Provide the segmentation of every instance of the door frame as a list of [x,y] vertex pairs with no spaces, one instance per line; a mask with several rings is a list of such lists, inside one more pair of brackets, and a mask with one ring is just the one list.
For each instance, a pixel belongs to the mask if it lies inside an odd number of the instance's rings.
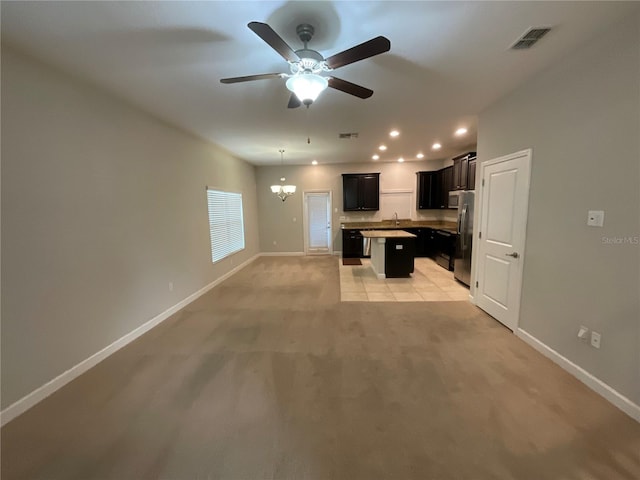
[[[303,211],[303,226],[304,248],[304,255],[333,255],[333,210],[332,191],[329,189],[313,189],[311,190],[304,190],[302,195]],[[317,193],[324,193],[328,194],[329,223],[328,244],[328,250],[326,253],[322,252],[309,252],[309,240],[308,225],[309,221],[308,216],[308,211],[307,194],[314,194]]]
[[472,267],[471,278],[473,279],[470,292],[470,301],[477,306],[476,286],[483,271],[480,270],[479,261],[482,256],[482,244],[479,235],[480,229],[482,225],[483,217],[486,213],[483,203],[483,181],[485,174],[486,167],[501,163],[518,158],[524,157],[525,161],[525,172],[526,177],[525,186],[526,190],[525,201],[525,214],[526,214],[523,239],[523,243],[520,256],[522,268],[520,269],[519,288],[517,294],[514,309],[516,313],[513,333],[516,334],[519,328],[523,278],[525,263],[526,244],[527,236],[530,193],[531,173],[532,149],[529,148],[482,162],[478,165],[480,168],[480,175],[476,177],[476,181],[479,188],[476,191],[476,212],[473,225],[477,225],[473,233],[473,244],[478,246],[477,254],[472,254]]

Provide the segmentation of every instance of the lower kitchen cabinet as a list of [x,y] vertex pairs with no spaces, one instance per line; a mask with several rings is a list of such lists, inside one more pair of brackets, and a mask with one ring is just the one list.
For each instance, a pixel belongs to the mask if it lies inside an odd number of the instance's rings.
[[424,234],[424,249],[425,255],[423,256],[430,257],[434,258],[437,253],[438,247],[436,235],[436,230],[431,228],[426,228]]
[[385,247],[385,272],[386,278],[397,278],[410,277],[410,274],[414,272],[415,242],[415,238],[386,238]]
[[438,264],[449,271],[453,271],[454,267],[454,263],[455,253],[457,234],[442,230],[435,230],[435,243],[436,246],[435,259]]
[[434,229],[427,227],[422,227],[416,228],[403,229],[415,235],[416,235],[415,242],[415,257],[430,257],[435,256],[436,246],[435,242]]
[[363,237],[359,230],[355,229],[346,229],[342,231],[342,254],[343,258],[363,258]]

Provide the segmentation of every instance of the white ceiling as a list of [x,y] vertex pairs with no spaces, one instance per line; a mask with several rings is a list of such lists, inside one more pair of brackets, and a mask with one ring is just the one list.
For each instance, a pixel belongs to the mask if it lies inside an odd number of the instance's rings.
[[[364,1],[312,2],[225,1],[205,2],[2,2],[2,40],[94,83],[181,128],[220,145],[256,165],[280,163],[278,149],[285,148],[285,164],[305,164],[316,158],[320,162],[369,162],[381,141],[390,146],[380,161],[391,161],[402,155],[409,162],[421,150],[428,159],[446,159],[475,145],[477,113],[530,77],[549,66],[618,19],[639,8],[639,2],[368,2]],[[286,109],[289,95],[282,78],[228,85],[219,83],[219,78],[288,71],[286,62],[246,26],[249,21],[267,22],[295,50],[302,46],[294,31],[298,23],[311,23],[317,30],[309,45],[326,57],[382,34],[391,40],[390,52],[338,69],[336,76],[375,90],[373,97],[364,100],[328,88],[310,108]],[[550,26],[554,29],[529,51],[509,51],[509,46],[531,26]],[[457,139],[452,132],[461,125],[470,129],[468,135]],[[339,140],[340,132],[359,132],[359,139]],[[444,146],[440,152],[432,152],[430,146],[437,140]],[[387,134],[394,127],[402,134],[392,141]]]

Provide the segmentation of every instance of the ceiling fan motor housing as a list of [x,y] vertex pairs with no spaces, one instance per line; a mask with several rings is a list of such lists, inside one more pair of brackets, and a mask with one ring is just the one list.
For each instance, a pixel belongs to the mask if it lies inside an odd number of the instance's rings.
[[308,49],[302,49],[295,52],[300,58],[299,62],[294,62],[290,64],[291,73],[296,74],[304,72],[309,73],[318,73],[324,70],[327,71],[326,65],[324,62],[324,58],[316,51]]
[[306,44],[310,41],[314,34],[315,30],[313,26],[309,24],[301,24],[296,27],[296,32],[301,41],[305,44],[306,49]]

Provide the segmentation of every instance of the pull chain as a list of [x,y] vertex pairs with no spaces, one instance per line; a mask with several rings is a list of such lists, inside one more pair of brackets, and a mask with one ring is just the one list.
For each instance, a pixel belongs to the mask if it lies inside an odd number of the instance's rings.
[[309,144],[311,143],[310,139],[309,128],[309,105],[307,105],[306,112],[305,114],[306,116],[307,137],[307,144]]

